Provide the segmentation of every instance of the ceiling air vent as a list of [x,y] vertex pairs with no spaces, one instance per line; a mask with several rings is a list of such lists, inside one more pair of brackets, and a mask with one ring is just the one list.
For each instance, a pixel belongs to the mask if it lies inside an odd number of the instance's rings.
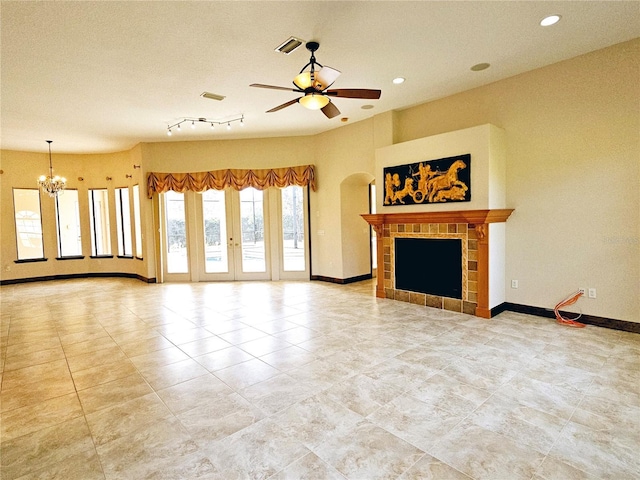
[[295,37],[291,37],[288,39],[275,49],[275,51],[283,53],[287,55],[291,53],[301,45],[305,42],[304,41]]
[[200,96],[204,98],[220,101],[222,101],[225,97],[226,96],[218,95],[213,93],[207,92],[203,92]]

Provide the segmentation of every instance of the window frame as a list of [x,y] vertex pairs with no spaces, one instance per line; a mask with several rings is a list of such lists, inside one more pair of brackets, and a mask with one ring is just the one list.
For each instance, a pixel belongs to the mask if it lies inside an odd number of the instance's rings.
[[[90,258],[113,258],[113,254],[111,252],[111,237],[109,215],[109,193],[107,188],[88,189],[89,199],[89,207],[91,234],[91,254]],[[106,231],[107,235],[105,242],[109,249],[108,253],[98,253],[97,249],[98,247],[98,242],[96,221],[95,202],[95,191],[106,192],[106,204],[105,215],[107,223],[107,227]]]
[[63,255],[62,248],[62,238],[60,220],[59,195],[56,195],[55,200],[56,229],[57,239],[58,257],[57,255],[56,260],[83,259],[84,255],[82,253],[82,233],[79,203],[79,191],[76,189],[65,189],[65,194],[72,191],[76,192],[77,209],[75,213],[80,241],[80,253],[69,255]]
[[134,233],[135,245],[134,249],[135,251],[134,255],[136,259],[143,260],[143,241],[142,228],[141,213],[140,190],[139,184],[135,184],[132,188],[134,216]]
[[[26,263],[44,261],[48,261],[45,256],[44,233],[42,220],[42,204],[40,190],[36,188],[14,188],[12,190],[13,210],[16,246],[16,258],[15,263]],[[41,246],[41,257],[29,257],[21,258],[20,246],[21,242],[20,237],[21,232],[18,223],[18,218],[17,213],[27,210],[16,210],[16,191],[37,191],[38,211],[38,217],[40,229],[39,233]]]
[[[125,187],[119,187],[115,189],[116,224],[116,233],[118,249],[117,258],[133,258],[133,239],[131,233],[131,205],[129,193],[129,186]],[[126,209],[122,199],[126,198]]]

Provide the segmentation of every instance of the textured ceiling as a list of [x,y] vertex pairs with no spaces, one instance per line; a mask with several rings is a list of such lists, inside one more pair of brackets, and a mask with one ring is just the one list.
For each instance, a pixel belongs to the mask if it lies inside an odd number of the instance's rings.
[[[313,1],[278,2],[264,1],[149,1],[16,2],[1,0],[1,149],[46,151],[45,139],[52,139],[55,153],[93,153],[126,150],[141,142],[223,139],[315,134],[341,126],[342,116],[353,122],[390,110],[400,109],[463,91],[640,36],[640,2],[592,1],[480,1],[476,2],[416,1],[365,2]],[[298,104],[268,115],[265,111],[296,97],[294,92],[249,88],[251,82],[287,86],[310,58],[304,46],[287,56],[273,50],[290,36],[320,42],[317,61],[342,71],[333,88],[370,88],[382,90],[381,100],[334,99],[342,114],[331,120]],[[234,118],[244,114],[245,126],[212,131],[204,125],[167,137],[166,127],[184,117],[205,117],[219,122]],[[562,20],[553,27],[539,27],[540,18],[552,13],[562,14]],[[220,102],[199,97],[205,90],[227,97]],[[483,61],[492,64],[488,70],[472,72],[470,67]],[[407,77],[403,86],[390,83],[395,76]],[[360,108],[367,103],[375,107],[367,110]]]

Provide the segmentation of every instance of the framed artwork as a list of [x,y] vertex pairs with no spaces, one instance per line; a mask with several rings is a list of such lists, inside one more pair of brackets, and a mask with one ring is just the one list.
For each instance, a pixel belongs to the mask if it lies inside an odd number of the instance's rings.
[[383,168],[385,195],[383,205],[387,206],[404,204],[408,205],[428,203],[467,202],[471,200],[470,163],[471,157],[470,153],[458,156],[426,161],[403,165]]

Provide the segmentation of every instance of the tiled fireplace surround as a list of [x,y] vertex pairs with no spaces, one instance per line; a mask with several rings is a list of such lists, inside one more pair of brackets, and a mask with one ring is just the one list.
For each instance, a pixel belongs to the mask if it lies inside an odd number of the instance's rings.
[[[491,318],[491,310],[489,306],[489,232],[488,223],[505,222],[513,210],[509,209],[493,209],[491,210],[467,210],[463,211],[380,214],[361,215],[376,230],[378,270],[376,296],[401,301],[475,315],[485,318]],[[445,238],[460,239],[462,243],[462,300],[395,289],[395,238]]]

